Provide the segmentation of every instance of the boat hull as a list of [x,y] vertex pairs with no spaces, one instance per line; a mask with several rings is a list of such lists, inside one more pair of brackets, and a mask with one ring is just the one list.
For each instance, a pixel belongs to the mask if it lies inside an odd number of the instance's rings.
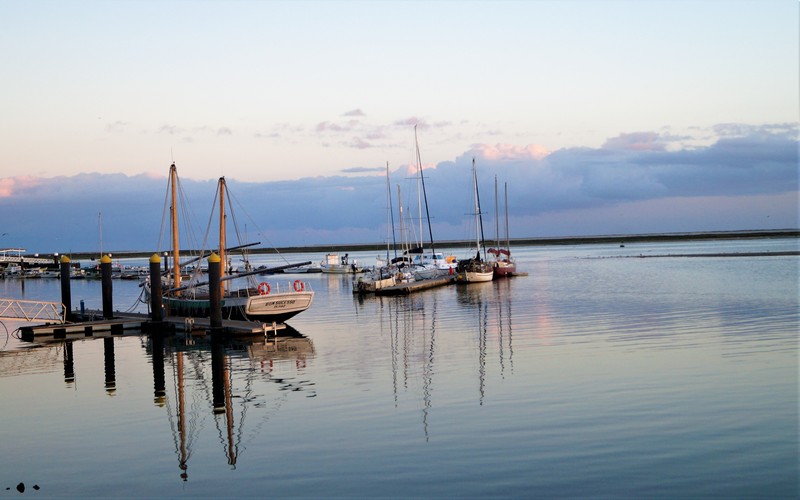
[[484,282],[488,282],[493,280],[494,276],[494,271],[468,271],[464,273],[462,281],[469,283]]
[[331,274],[353,274],[362,272],[362,270],[352,265],[327,265],[323,264],[319,267],[322,273]]
[[[313,302],[314,292],[310,291],[304,291],[246,296],[227,296],[222,298],[222,317],[226,319],[263,322],[264,323],[282,323],[309,308]],[[185,298],[181,297],[164,297],[163,302],[168,316],[191,317],[210,317],[210,301],[208,297]]]
[[505,277],[513,275],[516,271],[516,264],[512,262],[503,261],[499,261],[495,263],[494,269],[494,273],[496,277]]

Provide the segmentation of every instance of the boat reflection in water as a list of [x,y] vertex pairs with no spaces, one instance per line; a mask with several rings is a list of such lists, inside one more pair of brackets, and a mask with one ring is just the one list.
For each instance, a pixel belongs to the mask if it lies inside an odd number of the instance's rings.
[[[147,348],[152,357],[155,404],[166,408],[172,429],[182,480],[188,481],[188,468],[193,446],[204,423],[209,417],[213,419],[229,465],[234,469],[240,453],[246,444],[241,441],[244,436],[254,437],[256,432],[280,407],[290,394],[303,393],[307,398],[316,396],[314,383],[294,376],[302,373],[310,359],[315,356],[312,341],[287,325],[279,337],[266,339],[261,335],[235,338],[214,334],[199,337],[171,338],[155,335],[149,337]],[[258,408],[263,415],[254,422],[247,422],[245,417],[249,408]],[[168,369],[172,371],[173,387],[167,389],[165,373]],[[276,390],[266,392],[262,386],[266,384],[275,384]]]
[[316,395],[314,383],[303,377],[308,363],[316,354],[311,340],[287,325],[277,337],[258,335],[233,337],[220,334],[189,336],[160,333],[145,334],[129,332],[118,334],[105,333],[91,337],[80,335],[70,338],[38,337],[27,349],[0,353],[0,377],[32,371],[43,373],[59,371],[63,366],[63,379],[66,386],[77,390],[76,372],[80,371],[80,358],[73,351],[100,352],[95,342],[102,340],[105,391],[110,397],[116,394],[118,374],[116,357],[139,347],[130,344],[138,339],[151,358],[155,406],[166,410],[172,433],[181,478],[186,482],[189,477],[189,462],[194,444],[209,440],[207,420],[212,419],[229,465],[234,468],[248,441],[257,437],[265,422],[275,415],[289,397],[312,397]]
[[[468,350],[477,362],[464,373],[458,373],[458,384],[478,387],[474,403],[483,407],[487,394],[487,372],[496,373],[503,379],[514,376],[514,357],[511,288],[514,284],[509,280],[498,280],[466,287],[456,287],[457,300],[455,308],[444,306],[438,294],[418,294],[390,297],[357,297],[354,301],[358,312],[369,300],[380,301],[380,322],[379,331],[382,337],[388,337],[391,368],[391,383],[395,407],[401,407],[407,403],[419,408],[424,439],[429,442],[435,432],[431,424],[434,415],[437,374],[447,380],[438,384],[451,384],[456,369],[444,362],[438,367],[435,360],[461,356],[455,351]],[[461,334],[455,337],[449,334],[454,329],[457,324]],[[439,403],[440,410],[451,402],[445,394],[446,403]]]

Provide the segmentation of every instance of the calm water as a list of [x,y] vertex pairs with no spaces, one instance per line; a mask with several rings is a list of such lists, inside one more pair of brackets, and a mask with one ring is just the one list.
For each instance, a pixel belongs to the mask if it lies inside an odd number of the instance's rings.
[[[33,345],[0,334],[0,390],[3,396],[0,427],[2,492],[11,497],[20,481],[37,497],[212,497],[227,496],[382,497],[577,496],[602,497],[797,497],[798,489],[798,257],[693,257],[621,258],[627,256],[799,249],[797,239],[765,240],[516,248],[519,268],[531,275],[497,282],[436,289],[401,298],[353,298],[347,276],[304,275],[317,294],[313,307],[289,322],[301,336],[274,343],[256,337],[214,346],[209,338],[155,340],[140,335]],[[58,280],[0,281],[0,297],[59,300]],[[100,282],[77,281],[72,284],[73,306],[101,307]],[[114,306],[120,310],[135,305],[139,289],[136,282],[114,281]],[[286,255],[290,262],[322,259],[322,254]],[[369,262],[373,253],[350,253]],[[282,264],[265,256],[263,263]]]

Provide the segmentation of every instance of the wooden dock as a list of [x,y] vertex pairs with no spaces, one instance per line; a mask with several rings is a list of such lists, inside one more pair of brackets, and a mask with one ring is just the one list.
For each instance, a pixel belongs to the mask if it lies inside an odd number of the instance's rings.
[[407,295],[419,291],[428,289],[452,284],[455,280],[455,276],[444,276],[440,277],[406,283],[399,284],[381,289],[375,292],[376,295]]
[[[72,339],[90,337],[104,337],[118,335],[122,335],[127,332],[136,333],[150,333],[158,330],[170,333],[181,331],[189,333],[198,332],[204,333],[210,330],[210,318],[167,317],[160,323],[151,322],[148,315],[132,313],[117,314],[113,319],[87,320],[70,323],[50,323],[39,325],[30,325],[20,328],[20,337],[26,341],[42,338],[63,339]],[[228,334],[252,334],[275,335],[286,328],[286,324],[265,324],[247,321],[223,320],[222,325],[222,332]]]

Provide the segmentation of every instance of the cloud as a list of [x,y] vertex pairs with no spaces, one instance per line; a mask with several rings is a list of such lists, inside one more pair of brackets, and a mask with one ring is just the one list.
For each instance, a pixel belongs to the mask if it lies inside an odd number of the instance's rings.
[[9,198],[13,196],[24,196],[25,192],[30,190],[41,184],[42,180],[38,178],[29,176],[20,176],[22,177],[6,178],[0,178],[0,198]]
[[603,149],[618,150],[641,151],[663,151],[665,147],[664,143],[660,141],[660,135],[654,132],[638,132],[640,133],[621,134],[615,138],[608,139],[602,146]]
[[156,131],[159,133],[165,133],[170,135],[174,135],[183,133],[183,129],[180,128],[174,125],[163,125]]
[[[651,145],[663,143],[664,133],[630,133],[609,139],[602,148],[569,148],[550,152],[538,145],[476,144],[453,160],[425,166],[425,186],[436,238],[463,239],[463,228],[472,204],[471,162],[475,158],[484,211],[493,218],[495,177],[501,187],[507,182],[512,232],[515,236],[560,235],[624,233],[626,227],[637,232],[685,230],[750,229],[761,221],[764,227],[798,227],[798,128],[741,126],[737,135],[727,126],[712,144],[673,151]],[[20,239],[7,243],[41,251],[93,250],[98,213],[102,212],[104,246],[117,249],[158,250],[159,233],[166,197],[166,170],[163,175],[83,174],[50,178],[20,177],[0,178],[0,207],[2,230]],[[378,242],[385,235],[386,180],[382,168],[351,167],[342,170],[342,175],[273,182],[242,182],[229,178],[227,182],[241,217],[239,224],[264,234],[264,240],[277,244],[352,242],[355,236]],[[213,204],[216,179],[205,181],[183,180],[182,189],[195,216],[195,233],[202,235]],[[394,198],[399,184],[409,211],[416,212],[416,170],[403,165],[389,173]]]
[[317,132],[349,132],[355,129],[359,124],[358,120],[350,120],[344,123],[335,123],[328,121],[321,122],[317,124],[316,128],[315,128]]
[[114,122],[106,125],[105,130],[109,133],[117,133],[124,132],[128,124],[127,122],[119,121]]
[[378,172],[383,173],[385,168],[379,167],[353,167],[340,170],[344,173],[363,173]]
[[344,144],[350,148],[361,149],[368,149],[374,147],[373,144],[359,137],[354,137],[349,141]]
[[360,109],[355,109],[344,113],[342,116],[355,116],[359,117],[366,116],[362,110]]

